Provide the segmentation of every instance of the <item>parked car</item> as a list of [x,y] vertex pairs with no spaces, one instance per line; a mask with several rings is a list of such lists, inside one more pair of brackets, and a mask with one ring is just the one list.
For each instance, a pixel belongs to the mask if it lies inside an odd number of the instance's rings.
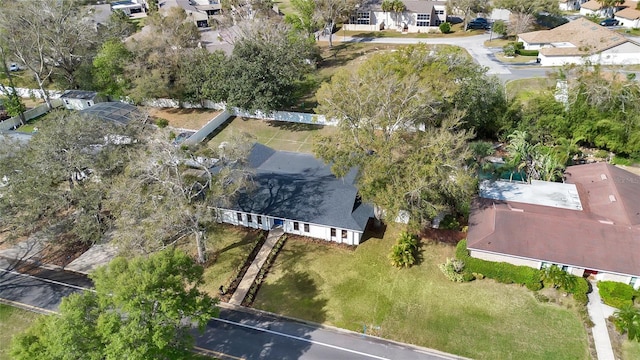
[[20,70],[18,66],[16,65],[18,64],[12,63],[11,63],[9,67],[9,71],[16,71]]
[[618,20],[617,20],[613,18],[608,18],[600,22],[600,25],[603,26],[616,26],[619,24]]
[[470,21],[467,25],[467,29],[488,29],[492,26],[486,18],[477,18]]

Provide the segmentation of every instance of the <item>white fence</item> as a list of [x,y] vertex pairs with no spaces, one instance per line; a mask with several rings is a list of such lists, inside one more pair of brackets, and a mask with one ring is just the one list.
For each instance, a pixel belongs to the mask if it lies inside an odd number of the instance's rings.
[[199,130],[183,142],[184,144],[193,145],[204,140],[204,139],[232,116],[232,114],[226,110],[225,110],[218,114]]
[[[27,98],[35,97],[36,98],[43,99],[44,97],[42,93],[39,89],[15,88],[16,92],[20,97]],[[47,90],[48,94],[51,99],[56,99],[60,97],[64,91],[54,90]],[[0,94],[6,95],[10,92],[10,88],[5,86],[0,86]]]
[[[26,122],[27,121],[47,113],[49,110],[47,104],[43,104],[28,110],[24,112]],[[0,122],[0,130],[6,131],[7,130],[13,130],[21,125],[21,120],[19,116],[16,116]],[[54,108],[62,106],[62,101],[59,99],[52,99],[51,102]]]

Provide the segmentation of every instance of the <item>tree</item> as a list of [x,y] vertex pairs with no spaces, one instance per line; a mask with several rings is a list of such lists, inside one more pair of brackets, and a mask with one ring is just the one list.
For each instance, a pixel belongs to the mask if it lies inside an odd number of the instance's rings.
[[565,165],[559,162],[551,153],[548,148],[543,147],[541,143],[532,144],[529,140],[527,132],[517,130],[508,136],[509,142],[506,147],[508,153],[507,158],[507,167],[518,172],[524,172],[527,182],[531,183],[532,180],[554,181],[561,178]]
[[20,116],[20,121],[24,126],[25,120],[24,112],[26,108],[16,90],[11,72],[9,71],[5,49],[5,45],[0,42],[0,62],[2,62],[2,70],[7,78],[9,85],[9,90],[4,85],[0,84],[0,89],[6,94],[7,98],[3,105],[5,109],[10,116]]
[[463,14],[464,30],[466,31],[469,20],[473,17],[472,14],[483,13],[487,13],[492,8],[488,0],[447,0],[447,12],[451,14]]
[[402,14],[405,10],[406,9],[406,5],[400,0],[392,0],[391,4],[391,8],[392,10],[396,15],[396,24],[399,28],[400,26],[400,22],[398,18],[398,16]]
[[205,100],[209,100],[226,101],[226,91],[223,85],[228,79],[224,78],[225,68],[230,62],[222,51],[218,51],[211,53],[204,49],[197,49],[183,57],[183,66],[179,67],[178,78],[178,85],[180,89],[181,99],[188,102],[203,104]]
[[332,39],[333,31],[337,22],[338,21],[347,16],[356,9],[356,5],[358,5],[363,1],[359,0],[316,0],[316,10],[315,15],[319,22],[323,23],[326,30],[329,31],[329,47],[333,47]]
[[614,323],[618,331],[623,334],[626,333],[629,340],[633,341],[634,340],[640,342],[640,310],[632,305],[626,305],[620,309],[615,311],[614,316]]
[[500,35],[500,37],[504,37],[507,35],[508,31],[507,24],[502,20],[498,20],[493,23],[492,27],[492,31],[496,34]]
[[544,269],[541,273],[541,279],[545,284],[550,286],[554,288],[561,288],[568,292],[573,290],[577,283],[577,278],[555,265],[553,265]]
[[293,14],[287,14],[285,17],[285,21],[293,26],[293,28],[302,32],[308,37],[312,37],[315,31],[317,31],[320,26],[315,16],[314,15],[316,11],[316,2],[313,0],[291,0],[291,4],[297,13]]
[[60,314],[40,318],[26,332],[15,337],[11,347],[11,355],[16,359],[172,359],[189,357],[193,342],[190,330],[195,324],[201,331],[211,318],[218,315],[217,301],[197,289],[203,282],[203,268],[197,265],[184,253],[174,250],[167,250],[146,258],[138,258],[131,260],[116,258],[110,264],[95,271],[91,276],[95,284],[95,292],[88,291],[71,295],[63,299],[60,308]]
[[[329,137],[321,137],[315,147],[316,155],[332,166],[333,174],[342,178],[354,168],[358,169],[356,184],[363,200],[375,204],[376,220],[385,217],[392,219],[402,210],[408,211],[414,225],[421,226],[442,211],[459,209],[472,193],[474,181],[465,165],[471,154],[466,143],[474,134],[461,129],[461,111],[448,104],[455,92],[462,89],[451,85],[461,80],[457,76],[476,68],[464,61],[457,62],[459,54],[421,45],[408,47],[393,53],[375,55],[354,71],[339,71],[332,78],[331,82],[323,84],[316,95],[319,102],[318,112],[338,120],[338,133]],[[448,65],[447,73],[439,70]]]
[[124,174],[110,191],[108,207],[116,219],[115,223],[117,238],[120,245],[126,251],[138,253],[149,253],[173,246],[181,240],[189,237],[193,238],[197,249],[199,263],[205,263],[207,254],[206,237],[207,232],[216,222],[214,208],[225,205],[243,190],[250,186],[250,173],[243,165],[251,148],[251,138],[234,138],[227,149],[218,149],[218,153],[209,153],[207,157],[220,159],[214,169],[211,162],[205,159],[200,161],[194,153],[166,141],[167,134],[159,132],[153,140],[148,142],[147,147],[139,158],[128,166]]
[[221,101],[226,101],[228,106],[235,106],[245,109],[267,111],[275,110],[291,104],[296,101],[296,94],[299,85],[304,76],[312,70],[317,53],[314,41],[308,38],[299,36],[286,23],[274,21],[261,28],[255,27],[242,38],[236,41],[232,55],[219,70],[221,75],[213,77],[203,84],[203,94],[212,100]]
[[510,33],[516,35],[528,31],[532,25],[536,14],[542,11],[548,12],[554,14],[559,11],[557,0],[499,0],[493,5],[497,8],[502,8],[512,11],[512,16],[509,25]]
[[136,26],[122,10],[116,10],[111,13],[108,20],[104,26],[99,27],[98,30],[101,37],[106,41],[113,39],[123,40],[136,32]]
[[93,61],[93,80],[95,89],[105,95],[111,96],[115,98],[120,98],[124,96],[129,85],[129,81],[125,74],[125,68],[132,58],[132,54],[120,40],[114,39],[105,42],[102,46],[99,52]]
[[381,4],[381,9],[385,14],[386,17],[385,28],[389,28],[388,13],[393,11],[393,1],[391,0],[383,0]]
[[39,127],[38,131],[27,144],[16,145],[0,163],[0,174],[7,177],[7,182],[0,190],[0,223],[9,227],[15,236],[28,234],[39,228],[55,226],[59,233],[69,232],[78,240],[90,243],[98,241],[110,226],[111,218],[103,206],[106,190],[115,176],[121,172],[139,144],[134,141],[128,144],[109,141],[114,137],[138,139],[142,129],[135,120],[126,127],[102,120],[84,117],[76,113],[54,112]]

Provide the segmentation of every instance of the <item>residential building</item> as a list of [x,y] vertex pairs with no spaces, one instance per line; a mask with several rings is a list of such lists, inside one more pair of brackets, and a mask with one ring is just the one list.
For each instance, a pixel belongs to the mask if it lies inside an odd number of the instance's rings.
[[364,31],[377,31],[387,29],[392,29],[404,32],[414,33],[434,31],[439,31],[439,25],[447,21],[446,5],[446,1],[412,0],[403,0],[406,10],[400,13],[382,11],[382,0],[368,0],[358,7],[350,17],[348,23],[343,25],[345,30]]
[[122,11],[126,14],[130,16],[137,14],[146,13],[146,2],[143,0],[124,0],[120,1],[111,2],[110,4],[113,11],[118,10]]
[[80,90],[67,90],[59,97],[63,102],[66,109],[73,110],[82,110],[91,107],[97,103],[107,101],[104,97],[99,95],[97,92]]
[[354,184],[356,173],[355,169],[343,178],[337,178],[331,173],[330,166],[308,154],[281,151],[277,151],[261,144],[255,144],[248,159],[250,168],[254,171],[253,180],[256,186],[255,191],[243,194],[232,204],[216,209],[218,221],[235,225],[267,230],[280,226],[285,232],[350,245],[359,245],[369,220],[373,215],[373,208],[369,205],[361,202]]
[[481,184],[479,198],[475,201],[471,211],[467,244],[471,256],[491,261],[498,261],[538,268],[555,265],[577,276],[593,276],[598,280],[612,280],[640,287],[640,197],[640,176],[606,163],[594,163],[568,167],[565,173],[565,183],[534,181],[530,184],[486,181]]
[[588,1],[586,0],[559,0],[559,6],[560,10],[565,11],[573,11],[580,10],[582,5],[583,4]]
[[605,17],[611,14],[612,9],[608,9],[602,5],[602,3],[595,0],[590,0],[580,5],[580,14],[584,16],[590,16]]
[[618,20],[620,26],[631,29],[636,28],[640,28],[640,8],[638,8],[638,2],[633,1],[631,2],[627,2],[628,6],[618,11],[614,14],[615,19]]
[[640,45],[622,35],[583,18],[580,18],[552,29],[519,34],[518,41],[523,42],[525,50],[539,50],[539,61],[542,66],[561,66],[567,64],[582,64],[588,62],[595,64],[610,65],[621,65],[640,64]]

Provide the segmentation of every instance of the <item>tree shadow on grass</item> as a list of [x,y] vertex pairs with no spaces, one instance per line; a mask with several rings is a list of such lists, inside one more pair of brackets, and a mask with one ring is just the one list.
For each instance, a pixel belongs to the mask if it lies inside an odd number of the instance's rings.
[[312,274],[303,271],[287,270],[278,280],[273,283],[263,283],[258,293],[256,301],[254,305],[268,311],[277,312],[287,315],[315,322],[322,323],[326,320],[326,307],[328,300],[320,295],[319,286],[322,279],[316,279]]

